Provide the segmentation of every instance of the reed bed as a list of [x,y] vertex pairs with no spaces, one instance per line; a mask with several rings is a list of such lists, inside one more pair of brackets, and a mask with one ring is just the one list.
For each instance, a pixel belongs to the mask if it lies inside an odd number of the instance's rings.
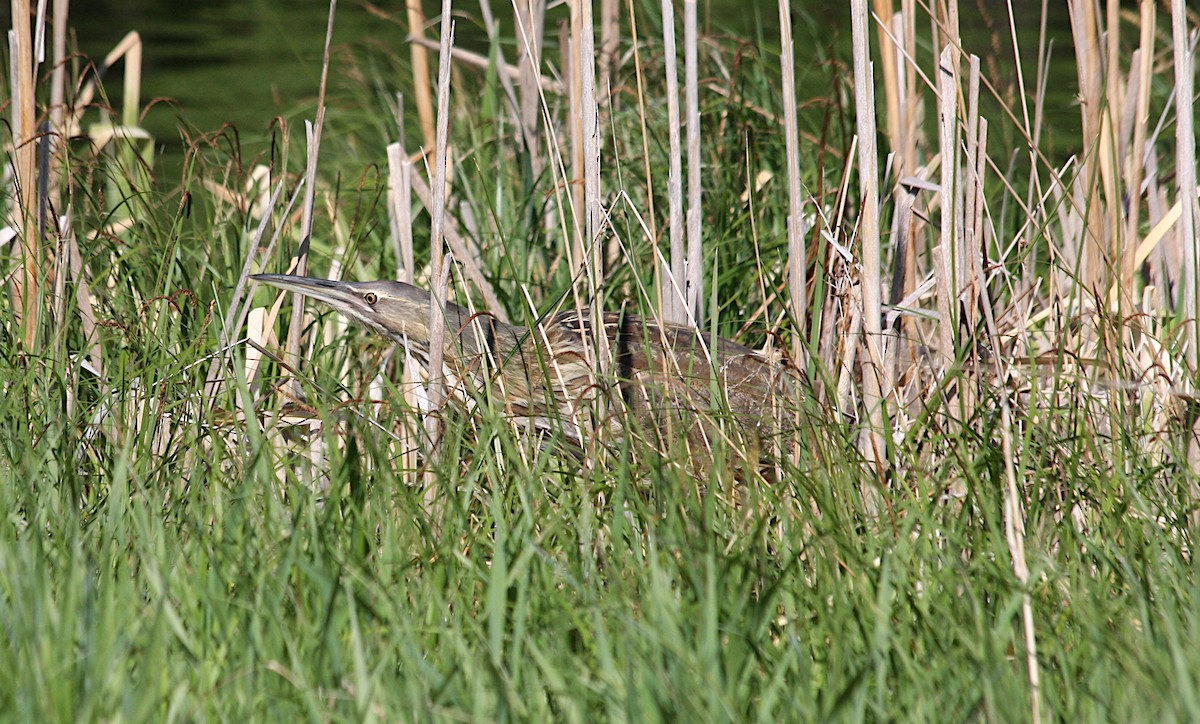
[[[233,129],[188,137],[181,179],[159,177],[154,141],[140,126],[140,39],[133,33],[99,65],[123,71],[118,112],[89,64],[67,53],[67,0],[37,9],[14,1],[6,106],[4,272],[0,490],[0,619],[6,623],[0,708],[16,718],[627,719],[1200,719],[1200,610],[1192,538],[1197,529],[1197,221],[1194,60],[1200,18],[1182,2],[1068,2],[1078,91],[1079,138],[1045,126],[1053,50],[1044,36],[1019,38],[1011,4],[993,21],[990,47],[967,47],[960,3],[851,2],[848,50],[826,45],[827,27],[808,10],[779,1],[779,40],[702,33],[697,3],[583,3],[443,4],[381,14],[397,42],[333,52],[334,2],[314,107],[273,125],[263,153],[248,157]],[[522,325],[564,308],[626,309],[740,340],[795,368],[806,382],[783,412],[793,420],[761,469],[740,468],[736,438],[664,450],[596,424],[580,447],[517,427],[503,413],[502,389],[453,405],[436,375],[336,316],[251,287],[250,273],[285,270],[337,278],[397,278]],[[562,421],[581,428],[624,412],[608,404]],[[612,360],[601,336],[588,351],[601,384]],[[455,47],[474,24],[487,54]],[[54,36],[48,61],[31,44],[46,26]],[[712,459],[698,480],[694,457]]]

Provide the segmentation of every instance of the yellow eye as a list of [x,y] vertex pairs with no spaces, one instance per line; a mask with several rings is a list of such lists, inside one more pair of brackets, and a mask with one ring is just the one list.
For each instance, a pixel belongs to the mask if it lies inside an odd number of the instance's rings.
[[377,303],[378,299],[377,295],[373,292],[368,292],[364,294],[363,300],[369,305],[373,306]]

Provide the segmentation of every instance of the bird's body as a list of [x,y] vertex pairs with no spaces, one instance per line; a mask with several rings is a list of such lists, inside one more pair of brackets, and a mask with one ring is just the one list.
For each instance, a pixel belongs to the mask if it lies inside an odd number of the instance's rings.
[[[626,407],[643,430],[662,443],[675,436],[708,443],[720,425],[709,424],[725,411],[732,428],[759,439],[765,429],[776,429],[782,405],[794,395],[794,376],[781,365],[733,341],[702,335],[689,326],[655,321],[635,314],[607,312],[601,315],[609,355],[596,371],[591,312],[583,310],[561,312],[530,327],[507,324],[488,314],[474,314],[454,303],[445,304],[444,364],[460,394],[492,385],[511,414],[537,420],[564,420],[567,434],[581,435],[574,415],[600,394]],[[314,298],[415,352],[428,362],[432,297],[427,291],[397,281],[347,282],[283,275],[256,275],[256,281]]]

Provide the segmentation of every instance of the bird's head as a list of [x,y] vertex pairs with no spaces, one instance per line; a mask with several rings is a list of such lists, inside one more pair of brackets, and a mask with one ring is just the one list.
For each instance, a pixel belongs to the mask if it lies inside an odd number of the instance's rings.
[[[387,280],[364,282],[347,282],[300,276],[261,274],[250,277],[255,281],[321,301],[340,313],[394,340],[406,337],[413,343],[427,347],[430,337],[429,326],[431,297],[429,292],[405,283]],[[448,320],[448,325],[457,324],[457,320]],[[448,305],[450,312],[455,311],[454,305]]]

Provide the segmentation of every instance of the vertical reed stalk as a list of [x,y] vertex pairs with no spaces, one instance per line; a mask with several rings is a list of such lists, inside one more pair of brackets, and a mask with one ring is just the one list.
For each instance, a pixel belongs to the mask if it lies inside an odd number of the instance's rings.
[[1176,121],[1176,144],[1177,194],[1182,206],[1179,227],[1184,254],[1182,311],[1186,327],[1186,359],[1192,374],[1197,372],[1197,346],[1200,342],[1197,323],[1200,316],[1200,301],[1197,297],[1197,266],[1200,256],[1198,249],[1197,187],[1194,108],[1191,101],[1194,97],[1194,75],[1187,23],[1187,9],[1183,0],[1171,0],[1173,53],[1175,73],[1175,96],[1177,100]]
[[1128,218],[1124,234],[1124,241],[1120,280],[1121,289],[1132,299],[1133,290],[1142,195],[1143,163],[1145,152],[1153,67],[1154,41],[1156,22],[1156,6],[1154,0],[1141,0],[1139,7],[1139,20],[1140,26],[1139,47],[1133,56],[1137,59],[1136,76],[1137,89],[1132,144],[1126,157],[1129,198]]
[[[414,81],[413,94],[415,98],[424,146],[427,150],[436,144],[436,136],[429,68],[428,51],[419,43],[410,43],[410,51]],[[421,0],[406,0],[406,16],[410,35],[421,39],[425,38],[425,17]]]
[[55,161],[44,172],[52,174],[48,187],[50,191],[50,207],[56,210],[60,208],[60,188],[58,174],[66,160],[60,154],[66,144],[65,109],[67,60],[66,43],[68,28],[69,0],[54,0],[53,31],[53,68],[51,77],[49,114],[51,130],[50,140],[52,147],[51,158]]
[[958,327],[957,311],[959,294],[958,259],[961,254],[957,248],[956,230],[957,200],[957,81],[952,46],[946,44],[940,53],[937,74],[939,153],[941,159],[940,200],[940,239],[938,247],[940,264],[934,269],[938,280],[938,327],[939,345],[944,367],[948,369],[953,365],[955,357],[955,333]]
[[[637,86],[638,112],[646,187],[648,191],[654,189],[653,175],[649,150],[650,136],[647,123],[645,78],[639,50],[641,41],[638,35],[633,0],[627,0],[627,7],[630,29],[630,40],[632,48]],[[650,240],[654,243],[657,239],[657,220],[655,210],[654,193],[648,192],[646,196],[647,211],[646,216],[650,231]],[[661,290],[666,290],[662,264],[655,264],[656,287],[660,292],[660,299],[666,299]]]
[[791,29],[790,0],[779,0],[781,39],[781,60],[785,145],[787,165],[789,210],[787,222],[788,244],[788,279],[790,295],[790,306],[796,329],[791,353],[797,365],[803,365],[804,358],[802,354],[807,315],[806,278],[807,260],[801,226],[803,202],[799,168],[799,136],[797,119],[794,71],[794,53]]
[[[893,11],[893,0],[874,0],[874,13],[884,32],[877,33],[886,108],[886,126],[889,142],[893,152],[900,152],[900,86],[898,74],[899,60],[897,56],[895,43],[887,30],[896,16]],[[902,176],[904,172],[903,158],[899,156],[900,164],[897,176]]]
[[686,320],[684,225],[683,216],[681,142],[679,130],[680,118],[674,11],[672,0],[662,0],[663,41],[668,117],[669,159],[668,182],[668,223],[670,247],[670,263],[663,273],[663,286],[660,292],[661,312],[665,320],[680,323]]
[[1104,87],[1099,46],[1099,31],[1094,4],[1088,0],[1070,0],[1072,34],[1076,53],[1081,105],[1082,137],[1092,145],[1084,154],[1076,183],[1083,184],[1079,189],[1084,217],[1084,229],[1077,239],[1073,257],[1079,260],[1081,287],[1085,289],[1104,289],[1100,242],[1103,236],[1100,182],[1097,163],[1101,149],[1100,140],[1108,130],[1104,120]]
[[[862,274],[860,281],[863,305],[863,341],[866,353],[862,355],[863,402],[867,419],[867,426],[860,441],[861,454],[875,465],[881,481],[887,465],[885,448],[888,431],[881,389],[892,385],[884,383],[885,370],[881,368],[882,350],[881,260],[878,203],[877,134],[873,77],[867,23],[867,9],[865,0],[852,0],[851,4],[859,178],[861,204],[859,230],[862,246]],[[877,511],[879,499],[877,489],[864,486],[863,493],[868,510]]]
[[541,98],[539,83],[543,36],[545,0],[517,0],[514,4],[517,18],[520,115],[521,128],[534,179],[539,178],[544,168],[544,161],[541,156],[540,118]]
[[[1034,101],[1034,114],[1031,122],[1023,65],[1021,59],[1012,0],[1007,0],[1006,5],[1014,56],[1013,60],[1016,76],[1021,113],[1022,130],[1029,143],[1028,156],[1030,178],[1025,197],[1025,208],[1031,211],[1030,223],[1038,223],[1042,213],[1039,206],[1033,203],[1034,199],[1041,198],[1044,194],[1040,179],[1037,148],[1040,142],[1041,121],[1045,95],[1044,79],[1048,78],[1048,66],[1046,32],[1047,22],[1047,0],[1042,1],[1039,30],[1037,66],[1035,70]],[[1023,272],[1022,286],[1027,288],[1034,283],[1036,254],[1026,254]]]
[[37,70],[32,47],[31,8],[28,0],[15,0],[12,4],[12,31],[9,44],[12,77],[11,124],[13,147],[13,189],[11,207],[13,211],[12,226],[20,232],[23,273],[16,300],[16,309],[21,322],[24,348],[27,353],[36,352],[40,325],[41,270],[44,251],[38,234],[35,195],[36,184],[35,151],[36,84]]
[[704,304],[703,284],[705,277],[704,261],[702,250],[702,189],[700,139],[700,124],[698,103],[697,30],[697,0],[684,0],[685,113],[688,168],[688,199],[686,217],[687,251],[686,268],[686,303],[687,315],[698,325],[703,324]]
[[[410,284],[414,283],[415,259],[413,247],[412,189],[413,164],[406,154],[402,141],[388,145],[387,152],[389,171],[389,218],[392,223],[392,233],[397,265],[396,280]],[[419,409],[421,397],[428,394],[421,387],[417,365],[411,355],[407,354],[406,347],[401,379],[402,395],[411,409]],[[416,451],[420,446],[419,441],[415,440],[412,428],[405,424],[399,434],[400,438],[402,467],[406,475],[418,467]],[[401,140],[403,134],[401,121]]]
[[[446,394],[443,367],[445,336],[445,306],[448,294],[448,268],[444,260],[446,216],[446,180],[448,172],[448,147],[451,51],[453,44],[453,21],[451,15],[451,0],[443,0],[440,21],[439,69],[437,82],[438,96],[436,135],[432,189],[431,220],[431,253],[430,268],[433,279],[431,283],[430,328],[429,396],[431,409],[437,411],[444,403]],[[430,458],[436,458],[441,431],[439,414],[429,414],[425,420],[425,427],[430,443]],[[426,502],[432,505],[436,475],[431,465],[427,472]]]
[[620,8],[619,0],[600,0],[600,21],[601,37],[599,53],[599,105],[606,106],[611,102],[612,84],[612,77],[616,67],[619,48],[620,32],[619,18]]
[[567,184],[570,202],[570,232],[569,259],[572,270],[572,279],[579,283],[572,285],[576,306],[582,307],[587,296],[580,291],[586,279],[586,257],[587,251],[583,219],[584,209],[584,165],[583,112],[581,107],[582,79],[580,72],[578,47],[581,28],[579,14],[579,0],[573,0],[571,4],[571,18],[567,35],[560,34],[560,46],[563,56],[564,73],[569,87],[567,121],[570,138],[571,170]]

